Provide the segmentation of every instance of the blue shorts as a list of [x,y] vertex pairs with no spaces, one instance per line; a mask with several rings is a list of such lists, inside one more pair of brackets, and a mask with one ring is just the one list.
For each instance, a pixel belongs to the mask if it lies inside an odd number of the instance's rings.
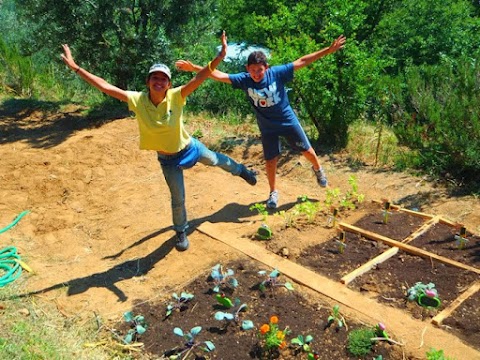
[[266,160],[271,160],[277,157],[281,152],[281,146],[280,137],[283,137],[294,151],[303,152],[308,150],[311,146],[311,145],[303,129],[299,124],[288,126],[281,130],[270,133],[265,134],[261,133],[261,139],[263,148],[264,158]]

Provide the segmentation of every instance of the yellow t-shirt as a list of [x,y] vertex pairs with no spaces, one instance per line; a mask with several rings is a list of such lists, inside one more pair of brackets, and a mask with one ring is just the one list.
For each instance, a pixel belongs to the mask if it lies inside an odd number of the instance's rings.
[[144,92],[127,91],[129,109],[135,113],[139,127],[140,139],[140,149],[160,151],[168,153],[176,153],[183,149],[190,141],[190,136],[184,128],[183,119],[183,108],[186,103],[186,99],[181,96],[181,87],[176,88],[169,89],[164,100],[156,107],[149,99],[148,93]]

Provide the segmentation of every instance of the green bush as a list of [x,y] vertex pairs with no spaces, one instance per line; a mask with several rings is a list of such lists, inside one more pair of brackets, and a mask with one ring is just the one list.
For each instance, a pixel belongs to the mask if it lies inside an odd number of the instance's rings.
[[480,177],[480,122],[480,66],[478,60],[466,59],[459,61],[444,58],[441,64],[429,66],[410,67],[406,69],[404,76],[391,81],[391,90],[385,111],[389,112],[393,128],[401,144],[405,145],[418,152],[418,165],[436,175],[447,176],[463,181],[474,181]]
[[371,339],[376,337],[374,329],[370,328],[361,328],[352,330],[348,334],[348,339],[347,348],[350,353],[355,356],[364,356],[370,353],[371,350],[374,343]]

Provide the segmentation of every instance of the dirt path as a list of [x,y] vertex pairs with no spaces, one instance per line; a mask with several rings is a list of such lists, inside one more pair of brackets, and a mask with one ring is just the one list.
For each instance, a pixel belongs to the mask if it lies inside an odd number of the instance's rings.
[[[168,190],[154,153],[138,150],[136,123],[131,119],[121,119],[90,128],[78,125],[77,120],[61,115],[52,119],[36,114],[20,115],[1,117],[0,171],[0,228],[6,226],[23,210],[31,211],[14,228],[0,235],[0,246],[15,245],[22,257],[36,272],[32,275],[25,275],[24,291],[57,303],[59,310],[67,316],[89,316],[95,312],[107,318],[117,318],[134,303],[161,298],[170,294],[173,289],[210,269],[215,263],[225,262],[238,256],[237,251],[197,231],[190,235],[192,249],[180,254],[174,248]],[[260,172],[258,186],[251,187],[237,177],[233,177],[219,169],[211,169],[198,165],[185,173],[188,200],[187,208],[193,229],[207,221],[219,225],[226,233],[236,233],[247,242],[258,224],[259,217],[248,207],[266,199],[268,188],[259,145],[248,145],[244,143],[234,149],[230,155],[256,167]],[[332,187],[346,191],[350,189],[348,179],[351,174],[356,175],[360,193],[369,201],[386,198],[409,207],[464,223],[471,232],[480,233],[480,203],[473,197],[448,197],[443,189],[418,178],[396,173],[381,172],[366,168],[355,172],[325,156],[323,160]],[[323,202],[326,192],[317,187],[308,165],[297,156],[283,164],[279,170],[280,208],[288,209],[301,194]],[[315,238],[299,236],[296,244],[277,242],[276,247],[289,246],[291,251],[298,251],[314,242]],[[351,212],[349,219],[360,218],[362,212]]]

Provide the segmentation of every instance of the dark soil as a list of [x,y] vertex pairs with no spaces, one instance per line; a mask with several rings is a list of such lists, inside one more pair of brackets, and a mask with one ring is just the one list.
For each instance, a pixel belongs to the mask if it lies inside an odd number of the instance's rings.
[[459,233],[458,229],[449,225],[442,223],[437,223],[431,227],[428,231],[414,239],[408,244],[421,248],[438,255],[478,268],[480,267],[480,238],[467,232],[465,248],[460,249],[457,241],[455,237]]
[[[349,285],[353,289],[367,293],[381,302],[391,304],[392,306],[408,310],[415,318],[427,319],[434,316],[437,311],[446,307],[461,294],[461,292],[479,278],[477,274],[435,261],[399,251],[397,255],[378,265],[370,271],[352,281]],[[426,284],[434,283],[442,303],[439,309],[426,311],[415,302],[411,302],[406,299],[407,290],[418,282]]]
[[[350,283],[349,287],[377,300],[408,312],[411,316],[424,320],[430,320],[440,311],[444,309],[474,282],[479,280],[478,274],[436,261],[399,251],[398,254],[382,263]],[[360,235],[346,232],[344,252],[340,252],[338,237],[306,249],[296,261],[317,272],[339,281],[344,276],[389,248],[389,246],[375,240],[366,239]],[[408,244],[477,268],[480,257],[480,242],[478,237],[467,232],[468,242],[463,250],[459,250],[455,239],[458,229],[440,222]],[[387,224],[382,223],[382,210],[373,206],[370,213],[354,224],[356,227],[397,240],[403,240],[420,227],[424,221],[421,217],[398,211],[391,213]],[[479,348],[480,296],[478,292],[447,318],[443,324],[450,326],[454,332],[472,346]],[[434,283],[442,303],[438,309],[426,308],[407,300],[407,290],[418,282]]]
[[386,237],[394,240],[401,241],[410,235],[420,227],[425,222],[424,218],[397,210],[391,210],[386,220],[386,224],[384,221],[384,211],[379,204],[372,203],[370,206],[372,208],[372,212],[363,217],[353,225],[355,226]]
[[332,279],[340,281],[341,278],[375,257],[391,247],[379,242],[367,239],[357,234],[345,232],[345,236],[343,252],[341,250],[342,245],[339,236],[326,242],[310,247],[304,251],[296,261],[305,266]]
[[[133,308],[134,315],[140,314],[145,317],[149,329],[137,340],[144,343],[146,353],[154,356],[170,355],[184,348],[185,341],[173,333],[174,327],[179,327],[185,332],[197,326],[201,326],[202,330],[197,338],[199,342],[212,341],[217,348],[205,358],[231,360],[260,359],[307,359],[307,353],[298,351],[291,346],[271,354],[263,351],[258,329],[275,314],[279,319],[279,330],[288,327],[290,333],[287,337],[287,342],[299,335],[313,335],[312,349],[320,354],[320,359],[358,359],[347,352],[347,331],[346,327],[338,328],[327,321],[332,309],[327,305],[310,301],[302,296],[298,290],[299,286],[292,284],[297,289],[291,292],[282,286],[267,288],[265,292],[260,292],[258,285],[265,277],[258,274],[258,270],[267,270],[269,274],[272,269],[262,269],[253,261],[229,264],[225,269],[232,268],[239,283],[237,288],[225,287],[221,289],[226,296],[233,300],[237,298],[248,306],[247,311],[239,313],[239,323],[245,320],[251,320],[255,326],[254,330],[243,331],[238,323],[215,320],[214,315],[217,311],[230,311],[217,303],[213,290],[214,285],[208,274],[201,275],[183,290],[196,296],[180,310],[173,313],[167,318],[165,315],[168,302],[154,304],[145,302]],[[404,358],[399,347],[385,342],[377,342],[368,356],[372,358],[382,355],[384,359],[400,359]],[[346,319],[348,331],[368,326]],[[206,354],[197,348],[197,359],[203,359]],[[282,283],[290,280],[280,275],[279,279]],[[124,323],[119,327],[126,331]]]
[[478,292],[465,301],[452,313],[450,317],[446,318],[443,323],[447,330],[454,333],[468,344],[480,350],[480,292]]

